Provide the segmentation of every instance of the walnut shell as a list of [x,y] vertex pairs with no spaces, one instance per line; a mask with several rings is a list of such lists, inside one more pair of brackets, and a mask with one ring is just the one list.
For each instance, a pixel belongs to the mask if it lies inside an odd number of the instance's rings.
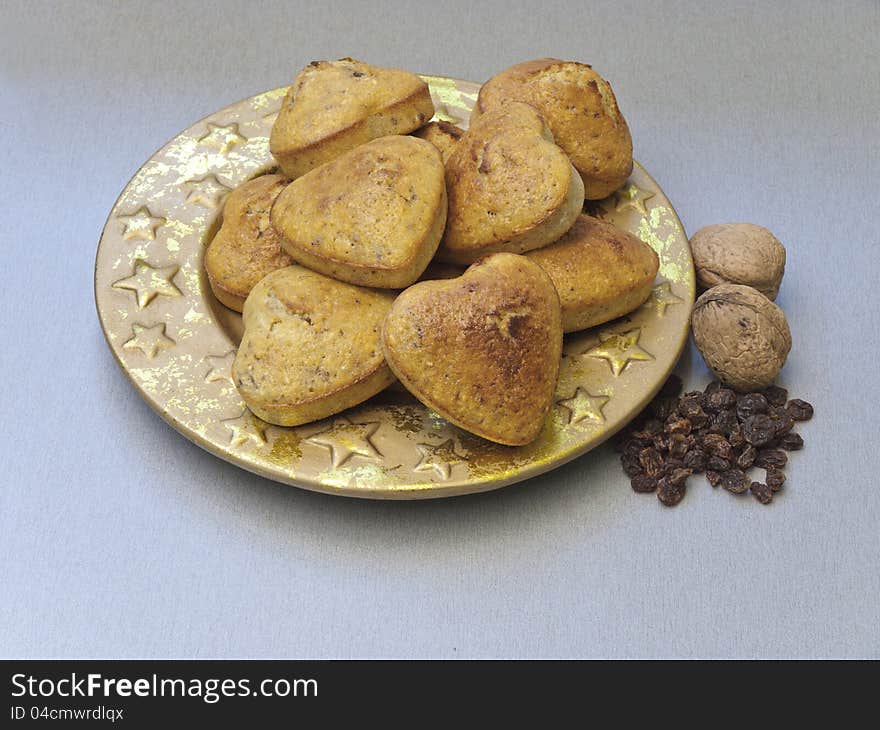
[[731,223],[706,226],[697,231],[690,240],[698,284],[704,290],[724,283],[741,284],[753,287],[770,299],[775,300],[783,277],[786,258],[785,248],[768,229],[749,223]]
[[754,288],[735,284],[721,284],[706,291],[696,301],[691,319],[695,343],[709,367],[721,381],[739,391],[752,391],[762,389],[772,383],[785,363],[792,344],[790,331],[784,314],[780,308]]

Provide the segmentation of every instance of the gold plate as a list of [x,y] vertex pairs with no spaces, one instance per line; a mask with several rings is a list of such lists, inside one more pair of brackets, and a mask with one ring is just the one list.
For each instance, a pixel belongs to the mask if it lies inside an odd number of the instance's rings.
[[[238,466],[277,481],[332,494],[372,498],[431,498],[491,490],[540,474],[589,451],[625,425],[656,393],[674,366],[686,341],[695,288],[693,266],[687,239],[673,207],[655,181],[637,163],[627,184],[606,200],[587,204],[587,210],[629,230],[650,244],[660,256],[660,272],[650,300],[632,314],[594,329],[566,336],[555,404],[539,439],[525,447],[502,447],[460,430],[403,393],[390,390],[335,417],[296,428],[281,428],[253,417],[232,384],[230,368],[241,333],[241,317],[215,300],[203,271],[203,249],[218,227],[224,196],[235,186],[274,167],[268,148],[269,132],[287,88],[280,88],[254,96],[212,114],[174,138],[143,165],[123,191],[109,215],[98,248],[95,271],[95,297],[102,329],[120,366],[149,405],[183,435],[210,452]],[[425,75],[435,100],[436,118],[465,126],[479,90],[475,83]]]

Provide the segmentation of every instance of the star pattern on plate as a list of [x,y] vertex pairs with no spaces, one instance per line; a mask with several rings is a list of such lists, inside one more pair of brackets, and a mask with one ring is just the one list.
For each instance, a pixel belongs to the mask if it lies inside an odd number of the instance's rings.
[[231,189],[219,181],[213,173],[198,179],[189,180],[183,183],[184,188],[189,191],[185,201],[186,203],[196,205],[207,208],[214,208],[218,207],[223,198],[229,193]]
[[134,323],[132,327],[132,337],[121,345],[125,349],[138,349],[149,359],[154,359],[159,353],[172,347],[177,343],[166,335],[166,323],[160,323],[150,326]]
[[124,225],[122,234],[123,240],[133,240],[137,239],[146,240],[155,240],[156,236],[156,230],[168,221],[163,217],[153,215],[147,206],[142,206],[135,212],[131,214],[118,216],[117,219]]
[[233,123],[223,126],[213,124],[209,122],[207,125],[207,132],[197,140],[199,145],[210,147],[217,150],[221,154],[226,154],[237,145],[246,143],[248,139],[240,134],[238,123]]
[[442,480],[448,480],[453,466],[464,461],[464,457],[456,452],[453,439],[449,439],[438,445],[420,443],[415,446],[421,458],[414,468],[415,472],[433,471]]
[[658,316],[664,316],[668,306],[672,306],[684,302],[681,298],[672,293],[670,281],[665,281],[652,289],[652,294],[644,306],[656,308]]
[[585,352],[583,356],[607,360],[610,366],[613,376],[618,376],[633,361],[651,361],[655,358],[638,344],[642,329],[641,327],[637,327],[622,333],[604,331],[599,333],[599,344]]
[[236,355],[236,350],[233,349],[225,354],[218,356],[209,355],[204,358],[210,367],[204,377],[205,382],[211,382],[227,380],[232,381],[232,375],[231,368]]
[[609,395],[592,395],[585,388],[577,387],[572,397],[558,400],[557,404],[567,410],[569,414],[569,425],[575,425],[585,420],[589,420],[598,423],[605,423],[605,417],[602,410],[610,399]]
[[373,443],[372,438],[380,426],[380,422],[372,422],[361,424],[356,424],[344,417],[336,418],[330,427],[311,436],[304,440],[308,443],[328,449],[330,454],[332,468],[339,468],[355,455],[366,459],[377,460],[383,456]]
[[239,446],[250,443],[260,446],[267,443],[266,432],[267,424],[253,414],[246,408],[239,416],[221,421],[230,432],[230,446]]
[[142,309],[158,296],[176,297],[181,296],[181,292],[172,280],[180,268],[175,265],[164,267],[154,267],[143,259],[137,258],[135,262],[132,275],[113,283],[112,288],[128,290],[135,292],[138,307]]
[[654,197],[654,193],[642,189],[632,183],[628,183],[613,194],[614,195],[616,206],[615,208],[618,213],[628,208],[633,208],[643,216],[647,216],[648,212],[645,202]]

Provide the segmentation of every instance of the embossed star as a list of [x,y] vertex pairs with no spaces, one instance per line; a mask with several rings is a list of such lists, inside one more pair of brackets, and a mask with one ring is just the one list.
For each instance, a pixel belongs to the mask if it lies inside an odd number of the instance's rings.
[[176,297],[181,296],[181,292],[172,280],[180,268],[174,265],[163,267],[153,267],[145,260],[138,258],[135,262],[133,274],[112,284],[113,288],[135,291],[138,307],[142,309],[158,296]]
[[267,444],[266,433],[267,424],[252,414],[249,410],[245,409],[240,416],[229,419],[225,419],[221,421],[230,431],[230,445],[237,446],[250,442],[259,445]]
[[652,355],[641,347],[638,343],[641,332],[641,326],[622,333],[606,331],[599,333],[599,344],[585,352],[584,356],[602,359],[606,360],[610,365],[613,375],[618,376],[632,361],[649,361],[655,359]]
[[147,240],[155,240],[156,236],[156,230],[167,222],[164,217],[154,216],[147,206],[143,206],[134,213],[129,215],[121,215],[116,218],[124,225],[122,235],[123,239],[128,240],[138,239]]
[[415,446],[422,457],[413,470],[419,472],[433,470],[442,481],[450,478],[451,469],[454,464],[462,462],[464,458],[456,452],[453,439],[449,439],[441,444],[435,445],[420,443]]
[[220,182],[214,174],[208,174],[202,178],[187,181],[183,183],[184,187],[189,191],[185,202],[207,208],[214,208],[218,206],[223,198],[232,189]]
[[236,350],[232,350],[221,356],[207,356],[203,359],[209,364],[210,368],[205,375],[204,380],[209,383],[216,381],[232,379],[231,368],[236,354]]
[[616,205],[616,211],[619,212],[629,207],[634,209],[642,215],[647,217],[648,211],[646,205],[646,201],[654,197],[654,193],[642,189],[631,183],[627,184],[614,193]]
[[653,288],[651,296],[644,306],[651,306],[656,307],[658,316],[665,316],[666,307],[681,303],[684,300],[673,294],[671,290],[671,285],[669,281],[665,281]]
[[133,336],[121,346],[125,349],[136,349],[141,351],[147,358],[152,360],[162,351],[170,348],[177,343],[165,334],[167,324],[161,323],[149,326],[133,323],[132,328]]
[[586,420],[603,423],[605,419],[602,409],[611,398],[603,395],[594,396],[581,387],[577,387],[573,396],[569,398],[558,400],[557,404],[569,411],[569,424],[574,425]]
[[239,133],[239,128],[237,123],[233,123],[223,126],[216,125],[209,122],[207,125],[207,133],[198,139],[198,144],[216,149],[220,154],[225,154],[236,145],[246,143],[247,139]]
[[368,459],[375,460],[382,456],[371,439],[380,426],[379,422],[374,422],[363,424],[355,424],[346,418],[342,417],[336,419],[330,427],[307,438],[306,442],[326,448],[330,451],[332,468],[338,468],[354,456],[358,456]]

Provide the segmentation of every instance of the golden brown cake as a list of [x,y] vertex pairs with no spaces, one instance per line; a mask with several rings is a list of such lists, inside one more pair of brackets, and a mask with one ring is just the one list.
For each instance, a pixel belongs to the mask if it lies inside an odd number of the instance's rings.
[[434,108],[427,84],[414,74],[402,70],[373,66],[348,58],[335,61],[314,61],[299,73],[284,100],[270,135],[270,150],[287,176],[296,178],[354,148],[373,139],[391,134],[408,134],[425,124],[433,116]]
[[278,197],[271,211],[272,223],[282,236],[284,249],[295,261],[334,278],[359,285],[384,288],[402,288],[412,283],[420,276],[436,251],[446,222],[447,204],[443,167],[439,151],[428,142],[409,136],[394,135],[374,140],[351,151],[293,181]]
[[482,115],[474,122],[456,146],[446,164],[446,184],[449,201],[448,222],[437,259],[450,263],[468,264],[489,253],[502,251],[520,253],[546,245],[556,240],[573,224],[583,205],[583,183],[565,153],[554,143],[552,135],[538,112],[530,105],[514,102],[501,109],[493,110]]
[[413,133],[413,135],[429,141],[437,147],[441,154],[442,159],[445,164],[458,142],[464,134],[464,130],[450,123],[441,121],[433,121]]
[[238,186],[226,199],[221,227],[210,243],[205,254],[205,267],[211,288],[218,300],[235,311],[241,311],[247,296],[255,284],[267,274],[293,262],[282,249],[279,235],[270,224],[270,208],[289,180],[279,175],[264,175]]
[[619,109],[611,86],[587,64],[547,58],[517,64],[495,75],[482,86],[471,122],[487,111],[506,108],[512,101],[528,102],[543,114],[559,146],[563,148],[582,177],[587,200],[607,197],[625,182],[632,170],[632,142],[628,126]]
[[498,443],[523,446],[538,437],[553,401],[560,362],[562,342],[561,309],[556,291],[545,271],[522,256],[500,252],[479,260],[457,279],[421,282],[405,290],[394,303],[383,325],[382,342],[386,360],[397,377],[420,401],[463,429]]
[[243,311],[244,334],[232,368],[235,385],[252,412],[264,420],[277,425],[292,426],[320,419],[360,403],[388,386],[394,378],[383,358],[380,337],[381,326],[394,298],[391,293],[366,289],[334,280],[299,266],[293,265],[270,273],[256,285],[247,299]]
[[622,316],[643,304],[650,294],[659,266],[658,256],[650,246],[631,234],[609,223],[587,215],[581,215],[570,230],[556,243],[526,254],[527,258],[540,266],[550,276],[561,299],[563,330],[569,332],[584,329]]

